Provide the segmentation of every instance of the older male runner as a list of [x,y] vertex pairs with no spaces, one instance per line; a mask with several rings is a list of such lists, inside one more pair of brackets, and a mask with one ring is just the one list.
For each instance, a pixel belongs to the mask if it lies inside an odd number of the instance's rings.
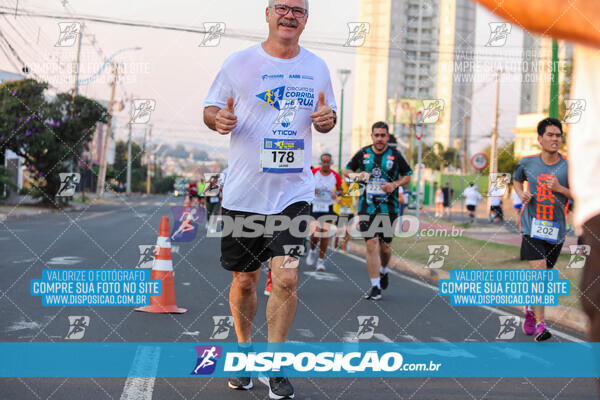
[[[223,135],[231,134],[229,157],[229,170],[224,187],[222,214],[233,218],[252,218],[254,222],[272,216],[294,218],[300,216],[308,216],[315,189],[310,163],[312,159],[312,125],[319,133],[328,133],[336,124],[335,104],[329,70],[324,61],[297,44],[308,20],[308,0],[270,0],[265,12],[269,33],[266,41],[227,57],[212,86],[205,101],[204,119],[208,127]],[[235,229],[231,234],[224,233],[221,243],[221,264],[224,269],[234,272],[229,299],[238,341],[242,347],[251,343],[251,329],[257,306],[256,286],[259,279],[261,263],[272,257],[271,266],[273,286],[267,305],[268,341],[280,343],[285,341],[295,315],[297,304],[297,273],[298,259],[290,263],[286,250],[302,244],[304,238],[292,235],[289,226],[282,231],[275,231],[272,236],[248,237],[235,237]],[[287,377],[269,378],[268,382],[271,399],[293,398],[294,390]],[[251,378],[230,378],[228,384],[232,389],[248,389],[252,387]]]

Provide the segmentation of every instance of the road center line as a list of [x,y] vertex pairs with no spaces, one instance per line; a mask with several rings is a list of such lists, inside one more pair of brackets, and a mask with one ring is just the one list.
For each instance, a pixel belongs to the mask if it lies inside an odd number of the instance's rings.
[[[152,398],[154,385],[160,357],[160,348],[155,346],[138,346],[135,356],[126,381],[124,387],[120,400],[151,400]],[[140,377],[142,376],[151,376],[149,377]]]

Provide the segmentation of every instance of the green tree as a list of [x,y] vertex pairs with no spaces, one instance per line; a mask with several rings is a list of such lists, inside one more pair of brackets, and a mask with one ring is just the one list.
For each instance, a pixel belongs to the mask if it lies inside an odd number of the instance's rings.
[[[127,142],[119,139],[115,145],[115,161],[110,170],[115,179],[121,184],[127,184]],[[140,185],[139,182],[142,178],[140,177],[146,177],[146,168],[142,168],[142,148],[137,143],[132,141],[131,144],[131,191],[137,191]]]
[[[428,145],[427,143],[423,143],[422,148],[422,161],[426,168],[430,168],[437,171],[440,171],[451,165],[458,167],[460,166],[460,161],[458,157],[458,150],[453,147],[444,148],[443,144],[439,142],[436,142],[432,145]],[[418,160],[418,150],[415,145],[413,152],[413,159],[414,161]]]
[[11,150],[24,158],[24,163],[32,173],[35,187],[43,202],[55,204],[54,197],[60,186],[59,172],[67,172],[78,165],[83,149],[91,139],[98,122],[106,122],[106,108],[94,101],[82,96],[76,96],[74,101],[69,93],[59,93],[52,101],[46,101],[43,93],[47,85],[31,79],[7,82],[0,85],[0,138],[2,146]]
[[[497,154],[498,157],[497,172],[511,173],[512,174],[519,160],[516,160],[514,154],[514,141],[499,148]],[[489,146],[484,149],[483,153],[488,157],[488,160],[490,160],[491,146]],[[490,166],[488,162],[488,166],[481,172],[484,174],[489,174]]]

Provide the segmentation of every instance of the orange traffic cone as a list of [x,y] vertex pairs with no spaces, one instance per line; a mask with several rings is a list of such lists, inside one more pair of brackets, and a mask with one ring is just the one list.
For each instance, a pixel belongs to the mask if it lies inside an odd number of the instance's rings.
[[168,217],[162,216],[155,254],[155,258],[151,274],[151,279],[160,279],[162,290],[160,295],[155,296],[151,296],[150,305],[144,307],[136,308],[135,311],[140,311],[154,313],[185,313],[187,309],[177,307],[176,302],[172,261],[169,225],[169,221]]

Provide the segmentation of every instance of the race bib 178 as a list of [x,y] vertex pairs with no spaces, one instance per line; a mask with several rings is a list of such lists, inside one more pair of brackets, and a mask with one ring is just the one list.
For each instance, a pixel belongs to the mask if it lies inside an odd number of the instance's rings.
[[261,150],[261,171],[273,173],[297,173],[303,171],[304,163],[304,139],[284,139],[264,138]]

